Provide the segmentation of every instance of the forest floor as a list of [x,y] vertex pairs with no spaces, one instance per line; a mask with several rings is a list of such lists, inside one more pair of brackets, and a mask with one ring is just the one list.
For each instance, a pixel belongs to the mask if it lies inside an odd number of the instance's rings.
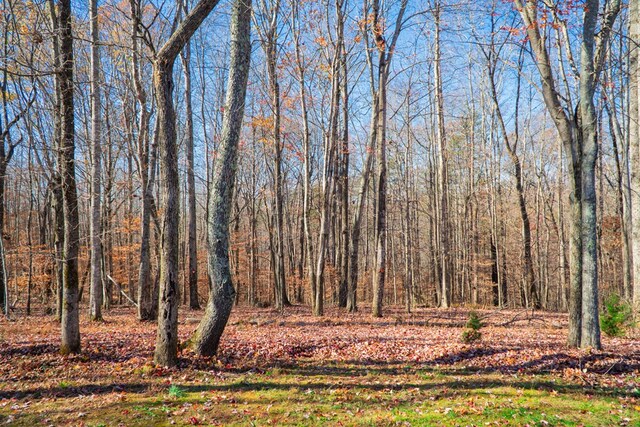
[[[421,309],[411,315],[389,308],[384,319],[372,319],[366,311],[353,315],[331,308],[324,318],[314,318],[307,308],[291,307],[283,314],[267,309],[235,308],[224,336],[218,359],[198,358],[188,352],[182,353],[179,368],[168,370],[151,364],[156,325],[136,321],[133,308],[118,308],[105,313],[105,323],[81,322],[83,354],[65,357],[58,355],[59,325],[52,317],[43,315],[0,320],[0,425],[33,426],[44,425],[125,426],[182,425],[372,425],[468,426],[499,425],[640,426],[640,335],[637,330],[626,338],[603,338],[604,351],[575,350],[565,347],[567,315],[525,311],[479,311],[485,325],[481,342],[463,345],[460,337],[469,314],[466,309]],[[194,330],[202,312],[181,310],[180,336],[183,341]]]

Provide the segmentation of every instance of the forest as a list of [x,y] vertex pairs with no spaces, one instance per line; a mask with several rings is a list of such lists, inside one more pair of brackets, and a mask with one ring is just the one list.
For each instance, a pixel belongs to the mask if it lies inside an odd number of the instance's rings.
[[640,426],[640,5],[634,0],[5,0],[1,1],[0,120],[0,423],[11,425],[621,425]]

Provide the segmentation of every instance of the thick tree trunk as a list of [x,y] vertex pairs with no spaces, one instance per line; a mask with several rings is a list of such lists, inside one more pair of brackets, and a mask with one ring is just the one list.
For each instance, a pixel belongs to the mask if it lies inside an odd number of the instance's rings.
[[598,318],[596,206],[595,197],[595,163],[597,156],[596,129],[596,118],[593,103],[593,98],[610,33],[621,6],[620,0],[607,1],[600,28],[597,43],[595,43],[595,30],[598,20],[600,2],[596,0],[587,0],[583,17],[580,67],[580,101],[572,118],[566,111],[573,112],[574,107],[565,108],[561,102],[547,49],[537,24],[537,5],[535,1],[514,0],[527,28],[527,33],[541,79],[543,96],[548,110],[556,126],[568,157],[570,179],[571,233],[570,263],[571,273],[568,345],[600,348],[600,339]]
[[233,305],[235,293],[229,265],[229,225],[231,210],[231,202],[234,190],[238,148],[244,113],[244,106],[250,63],[251,45],[250,35],[251,31],[251,0],[235,0],[231,17],[231,47],[225,111],[223,123],[220,152],[211,189],[208,228],[210,245],[208,259],[212,287],[204,316],[192,339],[196,353],[200,355],[211,356],[216,354],[221,337],[229,317]]
[[61,136],[58,162],[62,181],[64,228],[63,261],[63,297],[61,322],[62,326],[62,332],[60,353],[65,354],[76,353],[80,352],[80,342],[78,296],[78,263],[79,241],[79,219],[77,193],[75,175],[75,142],[73,64],[73,43],[71,9],[71,0],[60,0],[58,8],[59,17],[60,63],[59,81],[61,98],[60,110],[61,120]]
[[581,208],[582,220],[582,315],[580,347],[601,348],[598,303],[597,215],[595,177],[595,169],[598,150],[597,141],[597,119],[593,102],[595,90],[594,67],[594,35],[598,16],[599,0],[588,0],[586,4],[587,10],[584,15],[583,38],[581,51],[580,110],[582,137],[582,204]]
[[173,62],[164,60],[154,64],[154,83],[157,102],[157,119],[160,123],[159,128],[158,141],[160,152],[161,182],[161,199],[164,212],[162,223],[160,275],[160,292],[156,346],[154,359],[156,363],[166,366],[174,366],[177,362],[177,320],[179,300],[178,269],[178,238],[179,216],[179,181],[175,121],[175,113],[173,105]]

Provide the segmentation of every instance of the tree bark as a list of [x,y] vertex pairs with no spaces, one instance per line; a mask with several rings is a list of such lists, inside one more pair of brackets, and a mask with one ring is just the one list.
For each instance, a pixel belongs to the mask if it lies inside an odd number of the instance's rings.
[[80,342],[78,296],[78,263],[79,241],[79,219],[77,193],[75,175],[75,134],[74,111],[73,43],[71,9],[71,0],[59,0],[58,12],[60,57],[59,61],[60,69],[58,75],[61,99],[59,115],[61,115],[61,134],[58,163],[62,182],[64,229],[63,258],[63,295],[61,323],[62,328],[60,353],[64,354],[80,353]]
[[187,278],[187,287],[189,291],[189,305],[191,309],[200,309],[200,305],[198,299],[198,276],[197,251],[196,197],[195,186],[194,136],[193,123],[190,56],[190,44],[188,43],[182,53],[182,61],[184,77],[185,109],[186,123],[185,122],[186,144],[187,170],[187,190],[188,196],[187,211],[187,267],[188,271]]
[[438,160],[438,196],[439,206],[438,215],[440,247],[440,260],[441,296],[440,307],[445,308],[450,307],[452,296],[452,285],[453,271],[450,250],[450,229],[448,207],[448,182],[447,159],[447,145],[444,115],[444,102],[441,69],[440,16],[441,10],[439,0],[433,13],[435,25],[435,52],[434,56],[436,104],[437,124]]
[[91,143],[92,147],[91,190],[90,240],[91,250],[91,273],[89,313],[91,320],[97,321],[102,320],[102,284],[103,280],[102,273],[102,244],[101,240],[102,228],[101,205],[101,108],[100,71],[98,13],[97,0],[90,0],[91,65]]
[[177,323],[179,300],[178,268],[179,242],[178,236],[179,226],[179,180],[176,135],[176,119],[173,101],[173,68],[176,57],[218,2],[218,0],[200,0],[155,56],[153,79],[157,103],[158,141],[161,175],[161,198],[163,207],[160,264],[158,324],[154,360],[157,364],[170,367],[177,365],[178,331]]
[[633,292],[632,302],[635,316],[640,316],[640,108],[639,104],[640,94],[640,66],[639,62],[640,54],[640,7],[636,1],[629,3],[629,146],[631,165],[631,210],[632,238]]
[[208,227],[210,246],[208,256],[209,271],[212,287],[204,316],[192,338],[195,351],[198,355],[211,356],[217,353],[219,342],[229,317],[233,305],[235,293],[229,265],[229,225],[237,164],[238,148],[244,113],[244,105],[250,64],[251,44],[250,36],[251,30],[251,0],[235,0],[231,17],[231,44],[229,74],[219,159],[216,163],[213,182],[211,188]]

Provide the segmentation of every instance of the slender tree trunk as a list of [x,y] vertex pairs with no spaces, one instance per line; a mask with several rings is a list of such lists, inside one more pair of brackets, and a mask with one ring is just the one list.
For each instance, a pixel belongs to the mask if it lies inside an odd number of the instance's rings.
[[[340,47],[341,51],[340,58],[342,73],[342,96],[343,100],[342,107],[342,124],[341,173],[341,192],[340,196],[341,216],[341,247],[340,254],[341,258],[340,263],[341,268],[340,275],[338,302],[339,307],[347,307],[349,264],[349,251],[350,247],[349,234],[349,159],[350,155],[349,140],[349,101],[348,82],[346,50],[344,44],[344,40],[341,40]],[[343,19],[342,15],[339,19]]]
[[435,26],[435,53],[434,57],[436,102],[438,154],[438,189],[439,207],[438,214],[440,247],[441,285],[441,296],[440,307],[447,308],[451,305],[452,280],[453,276],[449,239],[450,233],[448,205],[447,143],[446,138],[444,114],[444,102],[441,71],[440,20],[440,4],[436,1],[436,7],[433,13]]
[[640,108],[639,104],[640,94],[640,47],[640,7],[637,2],[633,1],[629,3],[629,146],[631,165],[631,216],[632,236],[633,296],[632,300],[636,317],[640,316]]
[[90,0],[91,61],[91,134],[92,156],[91,179],[91,213],[90,218],[91,276],[89,311],[90,319],[96,321],[102,319],[102,252],[102,244],[101,240],[102,230],[101,205],[101,159],[102,155],[101,146],[101,101],[100,78],[100,61],[98,15],[97,0]]
[[187,166],[187,191],[188,195],[187,232],[187,285],[189,292],[189,304],[191,309],[199,309],[198,292],[197,240],[195,177],[193,116],[192,107],[191,74],[190,61],[190,43],[187,43],[181,57],[183,66],[184,78],[185,108],[186,124],[185,122]]
[[350,247],[349,249],[347,307],[348,311],[353,313],[357,311],[357,302],[358,260],[362,218],[364,211],[366,195],[369,187],[370,179],[374,156],[378,117],[377,96],[375,93],[372,105],[372,112],[370,124],[369,141],[366,151],[366,156],[362,178],[356,201],[356,205],[353,211],[353,216],[350,229]]
[[208,258],[212,287],[204,316],[192,339],[197,354],[209,356],[215,355],[218,349],[219,342],[227,322],[233,305],[235,293],[229,265],[229,224],[231,209],[231,200],[233,196],[240,135],[243,121],[245,97],[250,64],[251,44],[250,36],[251,30],[251,0],[235,0],[233,4],[230,33],[231,37],[230,61],[226,100],[226,112],[224,116],[220,152],[211,189],[208,225],[210,245]]
[[179,179],[176,134],[176,119],[173,101],[173,68],[176,57],[217,3],[217,0],[200,0],[194,8],[158,52],[155,59],[153,80],[157,102],[158,140],[161,172],[161,198],[163,208],[160,263],[158,324],[154,357],[156,363],[165,366],[173,366],[177,364],[178,331],[179,282],[178,266],[179,246]]
[[306,87],[306,77],[305,79],[306,65],[302,52],[300,39],[301,25],[299,13],[299,6],[297,2],[293,2],[293,26],[296,61],[300,91],[301,107],[303,131],[303,147],[304,157],[303,180],[303,222],[306,262],[307,266],[309,282],[311,288],[312,302],[313,307],[315,304],[316,284],[313,243],[310,220],[311,198],[311,163],[312,159],[311,146],[311,139],[308,114]]
[[377,200],[377,205],[375,223],[376,261],[373,279],[373,292],[372,315],[375,317],[382,317],[382,311],[386,270],[386,228],[387,214],[386,203],[387,181],[386,146],[386,122],[387,116],[386,112],[387,108],[386,87],[387,82],[385,53],[381,53],[379,80],[378,106],[377,139],[377,175],[375,196]]
[[[142,208],[140,224],[140,239],[138,281],[137,285],[138,319],[144,321],[153,320],[156,316],[155,304],[153,300],[153,285],[151,275],[151,249],[150,245],[151,231],[151,212],[153,204],[153,189],[156,164],[156,157],[155,153],[157,149],[156,138],[157,132],[154,132],[154,140],[153,147],[149,147],[149,129],[150,115],[147,109],[147,96],[142,82],[138,39],[140,38],[141,16],[140,3],[136,0],[130,0],[132,27],[132,78],[134,85],[136,99],[140,110],[138,120],[137,150],[138,169],[140,178],[142,197]],[[153,149],[153,155],[149,151]]]

